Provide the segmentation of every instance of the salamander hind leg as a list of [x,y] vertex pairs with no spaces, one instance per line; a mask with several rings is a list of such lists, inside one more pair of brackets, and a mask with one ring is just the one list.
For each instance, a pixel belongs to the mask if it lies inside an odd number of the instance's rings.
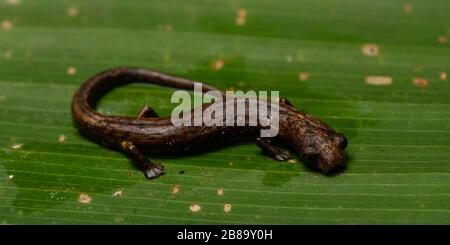
[[150,107],[147,106],[149,105],[145,105],[141,110],[138,115],[137,117],[142,119],[143,118],[155,118],[159,117],[157,113]]
[[157,178],[165,173],[164,166],[160,164],[154,162],[146,158],[133,143],[128,141],[123,141],[121,144],[122,148],[127,155],[135,162],[142,171],[144,171],[145,176],[149,179],[153,179]]
[[291,153],[289,151],[281,149],[275,146],[270,139],[271,138],[262,138],[259,137],[256,139],[256,143],[266,154],[279,161],[287,161],[291,159],[292,157]]

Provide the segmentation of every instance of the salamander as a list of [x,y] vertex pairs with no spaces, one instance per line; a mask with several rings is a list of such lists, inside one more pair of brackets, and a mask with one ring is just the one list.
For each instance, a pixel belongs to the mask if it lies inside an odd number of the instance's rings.
[[[163,165],[148,158],[153,155],[171,155],[186,154],[210,150],[227,145],[243,141],[253,141],[261,148],[264,153],[279,161],[286,161],[292,158],[291,152],[283,148],[290,149],[299,155],[300,159],[309,166],[326,174],[346,166],[345,149],[347,145],[347,138],[341,133],[337,132],[325,123],[306,113],[296,108],[285,98],[280,98],[277,104],[279,111],[279,133],[274,137],[260,137],[259,131],[263,126],[259,125],[229,126],[174,126],[170,117],[161,117],[149,106],[145,105],[136,117],[103,115],[95,110],[97,103],[103,96],[114,88],[132,83],[143,83],[159,85],[184,90],[193,90],[195,81],[169,75],[156,71],[147,69],[130,67],[120,67],[98,73],[86,81],[74,94],[71,109],[74,124],[80,133],[91,140],[124,153],[143,171],[148,179],[154,179],[164,174],[165,170]],[[202,83],[202,93],[213,91],[225,98],[224,92],[207,84]],[[196,119],[195,108],[185,113],[191,113],[191,119]],[[273,100],[266,100],[268,106],[274,106]],[[213,104],[201,104],[204,110]]]

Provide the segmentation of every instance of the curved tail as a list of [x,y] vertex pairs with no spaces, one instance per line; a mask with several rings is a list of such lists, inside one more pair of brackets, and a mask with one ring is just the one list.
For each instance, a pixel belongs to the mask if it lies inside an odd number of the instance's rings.
[[[75,94],[72,103],[82,107],[81,110],[87,112],[94,112],[97,101],[104,95],[114,88],[132,83],[142,83],[153,84],[180,89],[189,90],[193,90],[195,81],[169,75],[156,71],[140,68],[122,67],[108,70],[100,73],[94,76],[85,82]],[[223,97],[225,96],[224,92],[206,84],[202,84],[203,93],[210,91],[215,91],[220,93]]]

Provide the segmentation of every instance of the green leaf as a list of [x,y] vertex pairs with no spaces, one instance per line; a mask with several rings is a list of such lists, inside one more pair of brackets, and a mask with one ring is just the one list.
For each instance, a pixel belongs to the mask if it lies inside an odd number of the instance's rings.
[[[450,73],[450,6],[447,0],[352,1],[348,0],[220,1],[196,0],[188,1],[98,0],[82,1],[23,0],[16,4],[4,0],[0,4],[0,157],[0,223],[57,224],[75,223],[154,224],[230,223],[239,224],[315,224],[450,223],[450,79],[445,75]],[[71,97],[80,84],[95,73],[117,66],[139,66],[205,82],[222,89],[233,88],[244,90],[278,90],[298,107],[320,118],[348,137],[349,168],[337,175],[328,177],[308,169],[297,159],[297,163],[279,163],[266,156],[254,144],[241,144],[194,156],[155,158],[165,164],[169,174],[149,182],[123,154],[102,147],[80,136],[73,126],[70,111]],[[170,103],[171,89],[133,85],[114,90],[101,101],[98,110],[106,114],[135,115],[144,104],[150,104],[159,114],[169,115],[174,105]],[[371,85],[366,82],[366,76],[383,76],[388,85]],[[194,212],[189,208],[197,203],[201,211]]]

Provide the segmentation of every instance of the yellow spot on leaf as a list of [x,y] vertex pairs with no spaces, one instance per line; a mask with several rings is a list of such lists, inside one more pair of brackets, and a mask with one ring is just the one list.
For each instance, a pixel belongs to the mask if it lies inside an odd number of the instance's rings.
[[85,204],[87,204],[91,203],[92,199],[89,195],[82,193],[81,193],[78,198],[78,202]]
[[67,70],[67,74],[70,75],[74,75],[78,72],[77,71],[76,67],[68,67]]
[[241,9],[243,8],[239,9],[238,8],[235,21],[236,25],[241,26],[245,25],[246,23],[247,16],[247,12],[246,9]]
[[413,83],[417,86],[421,88],[424,88],[428,86],[428,80],[424,78],[415,78],[414,80],[413,78]]
[[5,0],[5,2],[9,5],[16,5],[20,3],[20,0]]
[[116,197],[118,197],[122,196],[122,190],[120,190],[115,192],[112,194],[112,195]]
[[201,210],[201,206],[198,204],[193,204],[190,206],[190,210],[195,213],[196,212],[202,211]]
[[224,194],[224,189],[222,188],[218,188],[217,191],[217,195],[219,196],[223,196]]
[[411,13],[412,13],[413,9],[413,7],[410,3],[406,3],[404,6],[404,12],[408,14]]
[[230,204],[225,204],[224,207],[224,212],[228,213],[229,212],[231,211],[232,205]]
[[172,188],[172,189],[171,193],[174,194],[176,194],[180,192],[181,190],[180,186],[178,185],[174,185]]
[[11,30],[13,26],[13,23],[9,20],[6,20],[2,21],[2,29],[6,31]]
[[361,49],[361,50],[364,55],[372,57],[373,56],[377,56],[379,53],[379,49],[378,45],[374,44],[364,44]]
[[79,13],[79,9],[76,7],[72,6],[68,8],[67,11],[67,15],[73,17],[78,15]]
[[7,59],[11,58],[12,57],[13,51],[11,50],[5,50],[3,53],[3,57]]
[[440,44],[444,44],[447,43],[447,37],[444,35],[442,35],[438,37],[438,41]]
[[310,74],[307,72],[299,72],[298,77],[299,80],[302,81],[307,81],[309,78]]
[[286,57],[286,62],[288,63],[292,63],[293,62],[293,58],[289,53]]
[[225,63],[224,61],[219,59],[220,60],[215,60],[212,65],[214,70],[220,70],[224,67]]
[[58,136],[58,141],[60,142],[64,142],[65,140],[65,135],[62,135],[62,134]]
[[383,85],[391,85],[393,81],[392,77],[386,76],[367,76],[366,79],[366,83],[370,85],[374,85],[378,86]]
[[13,149],[19,149],[23,147],[23,144],[15,143],[10,147]]
[[173,26],[170,24],[166,24],[164,27],[165,30],[168,31],[172,31],[173,30]]
[[444,81],[445,80],[447,79],[447,73],[443,72],[441,72],[440,75],[440,80]]

